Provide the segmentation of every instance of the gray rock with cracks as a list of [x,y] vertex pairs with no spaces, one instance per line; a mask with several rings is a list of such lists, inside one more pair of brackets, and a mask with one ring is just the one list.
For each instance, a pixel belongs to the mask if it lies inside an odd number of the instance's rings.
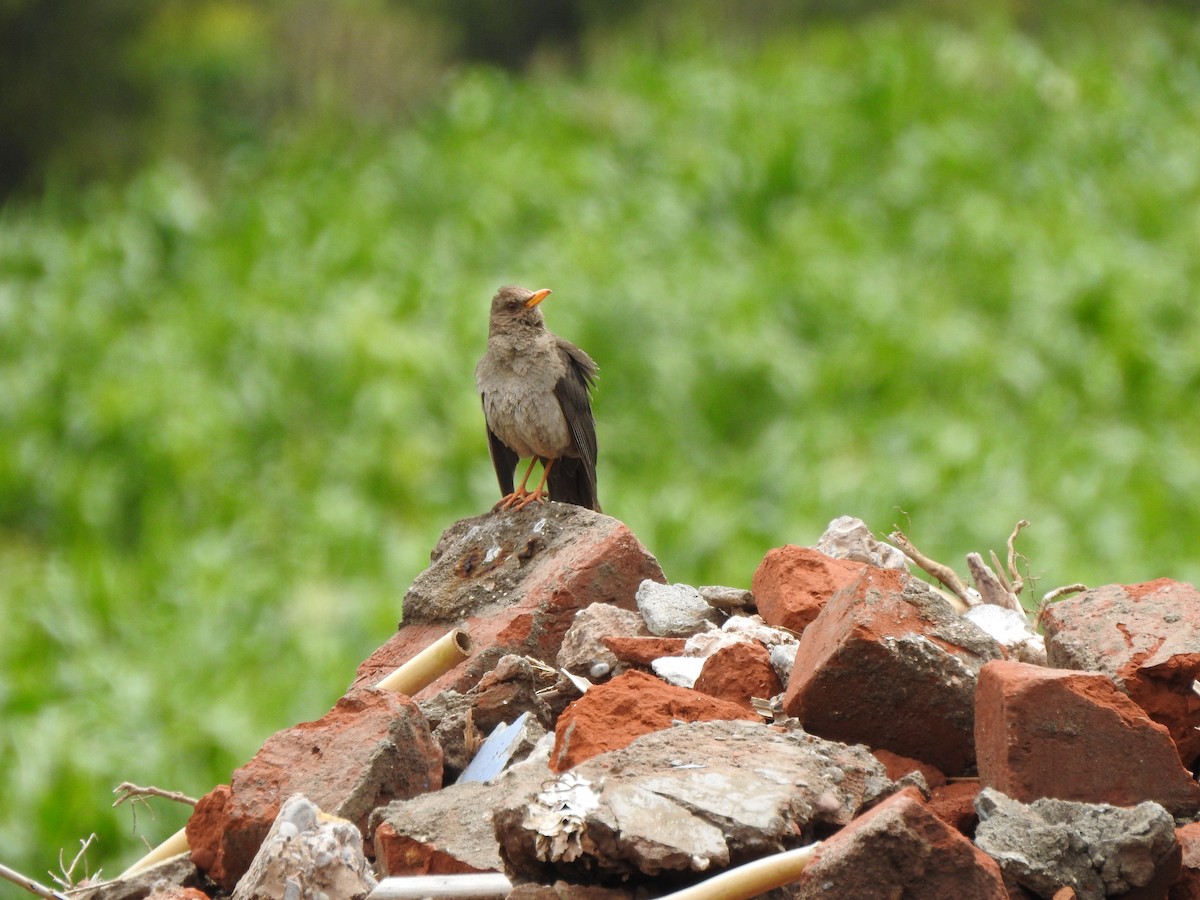
[[683,724],[639,737],[624,748],[600,754],[549,781],[533,793],[510,797],[495,814],[496,832],[508,871],[534,880],[617,881],[629,877],[693,878],[823,837],[852,820],[863,808],[896,789],[881,765],[866,748],[821,739],[798,730],[784,732],[753,722],[714,721]]
[[1051,897],[1064,886],[1073,887],[1079,900],[1092,900],[1121,895],[1159,880],[1169,883],[1173,876],[1163,870],[1180,864],[1173,817],[1159,804],[1147,801],[1129,808],[1042,798],[1026,805],[990,788],[983,789],[975,802],[980,821],[976,832],[976,844],[998,862],[1005,875],[1042,897]]
[[651,580],[643,580],[636,593],[636,603],[649,633],[656,636],[685,637],[713,628],[720,617],[718,612],[705,601],[696,588],[685,584],[661,584]]
[[276,819],[248,871],[238,883],[233,893],[233,900],[287,900],[291,898],[326,896],[348,898],[365,898],[377,884],[365,857],[361,833],[356,826],[345,820],[323,817],[318,807],[301,794],[294,794],[284,802]]

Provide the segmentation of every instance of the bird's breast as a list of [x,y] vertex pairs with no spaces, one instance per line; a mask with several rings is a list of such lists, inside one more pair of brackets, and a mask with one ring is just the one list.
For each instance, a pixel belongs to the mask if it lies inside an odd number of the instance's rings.
[[563,373],[555,358],[545,359],[542,365],[534,365],[527,355],[506,353],[490,345],[489,352],[480,362],[476,372],[477,387],[482,396],[484,412],[489,428],[507,446],[522,457],[558,458],[568,454],[572,447],[570,432],[560,403],[553,390]]

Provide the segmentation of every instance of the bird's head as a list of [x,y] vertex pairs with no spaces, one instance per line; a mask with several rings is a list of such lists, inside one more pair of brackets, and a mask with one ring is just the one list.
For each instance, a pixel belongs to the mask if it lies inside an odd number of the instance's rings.
[[549,288],[533,291],[517,286],[510,286],[501,287],[492,299],[490,317],[492,330],[513,325],[538,328],[544,327],[544,319],[538,306],[551,292]]

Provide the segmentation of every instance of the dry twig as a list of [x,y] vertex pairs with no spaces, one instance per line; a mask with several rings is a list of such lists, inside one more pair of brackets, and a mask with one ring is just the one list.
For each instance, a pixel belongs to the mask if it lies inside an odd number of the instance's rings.
[[[1019,574],[1017,567],[1017,559],[1018,555],[1015,550],[1015,541],[1021,530],[1031,524],[1027,519],[1021,519],[1016,524],[1007,542],[1007,567],[1012,579],[1011,590],[1014,595],[1019,595],[1024,585],[1023,580]],[[999,563],[996,568],[999,569]]]
[[997,555],[994,551],[989,551],[992,563],[992,568],[996,577],[1005,590],[1011,593],[1017,593],[1013,588],[1012,584],[1006,576],[1005,571]]
[[[83,858],[88,848],[96,839],[96,834],[92,833],[87,839],[81,839],[81,847],[68,867],[64,862],[62,849],[60,849],[58,861],[61,877],[52,873],[48,873],[56,884],[65,890],[69,890],[75,886],[74,870]],[[85,862],[85,880],[91,877],[87,871]]]
[[1041,600],[1041,605],[1046,606],[1068,594],[1082,592],[1088,590],[1087,586],[1081,582],[1069,585],[1062,586],[1046,593]]
[[1076,593],[1088,590],[1087,586],[1082,583],[1074,583],[1076,584],[1066,585],[1052,590],[1044,594],[1038,606],[1038,610],[1035,622],[1035,626],[1040,628],[1045,613],[1053,602],[1068,594]]
[[29,892],[49,900],[69,900],[65,895],[41,884],[33,879],[0,863],[0,877],[5,879]]
[[922,569],[938,581],[969,607],[979,606],[980,601],[967,587],[952,569],[927,557],[916,548],[904,533],[897,530],[888,535],[888,540],[908,556]]
[[979,553],[969,553],[966,558],[969,569],[983,602],[1024,613],[1018,598],[983,560]]
[[157,797],[189,805],[194,807],[198,800],[180,792],[169,791],[151,786],[142,787],[128,782],[123,782],[113,789],[113,793],[121,795],[111,805],[115,808],[123,803],[135,800],[143,800],[148,797]]

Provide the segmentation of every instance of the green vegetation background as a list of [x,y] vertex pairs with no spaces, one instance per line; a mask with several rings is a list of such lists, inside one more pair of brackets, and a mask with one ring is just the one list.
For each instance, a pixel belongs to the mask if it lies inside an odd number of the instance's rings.
[[573,59],[546,53],[519,76],[478,64],[447,68],[417,110],[356,125],[318,111],[200,159],[165,151],[127,178],[8,204],[0,219],[0,862],[40,875],[93,830],[109,876],[183,824],[183,809],[110,810],[111,790],[122,779],[202,795],[278,729],[323,714],[352,678],[356,664],[395,630],[404,592],[444,527],[487,510],[497,497],[472,378],[493,289],[508,282],[555,289],[544,309],[551,327],[590,350],[603,369],[597,395],[601,501],[658,556],[670,580],[745,586],[771,546],[813,543],[832,517],[856,514],[882,534],[899,524],[930,554],[961,569],[966,552],[1000,548],[1017,518],[1034,523],[1020,541],[1039,592],[1061,584],[1200,578],[1200,295],[1200,23],[1170,7],[1044,4],[1033,20],[1013,12],[944,14],[923,6],[746,28],[717,16],[633,17],[582,42]]

